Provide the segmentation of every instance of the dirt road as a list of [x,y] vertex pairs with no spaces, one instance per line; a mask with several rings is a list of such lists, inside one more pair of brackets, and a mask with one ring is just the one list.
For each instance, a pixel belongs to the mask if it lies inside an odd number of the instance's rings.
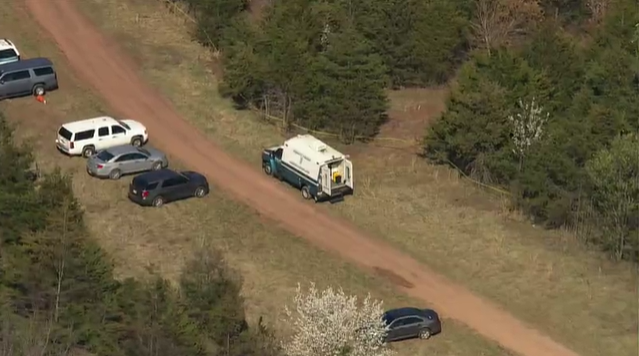
[[286,189],[253,167],[230,156],[182,118],[166,100],[143,81],[138,74],[134,63],[75,8],[73,0],[24,0],[35,19],[51,34],[75,71],[105,99],[117,114],[142,121],[149,129],[152,142],[188,165],[206,174],[215,186],[231,193],[238,200],[253,207],[261,214],[278,222],[289,231],[370,271],[389,278],[405,293],[425,301],[440,311],[445,317],[459,320],[486,337],[519,354],[526,356],[577,356],[577,354],[521,322],[497,306],[474,295],[463,287],[456,285],[409,257],[381,242],[365,235],[350,224],[328,216],[290,190]]

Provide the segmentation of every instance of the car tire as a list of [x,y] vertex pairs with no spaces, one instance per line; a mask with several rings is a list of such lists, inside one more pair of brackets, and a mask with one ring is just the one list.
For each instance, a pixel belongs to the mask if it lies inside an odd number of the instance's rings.
[[160,207],[164,205],[164,199],[162,196],[158,196],[154,198],[152,202],[153,207],[159,208]]
[[263,165],[263,169],[266,175],[272,176],[272,168],[270,164],[268,163],[264,163]]
[[33,87],[32,92],[34,96],[38,96],[45,95],[46,91],[44,85],[40,84],[38,84]]
[[301,191],[302,197],[306,200],[308,200],[312,198],[312,195],[308,186],[304,185],[303,187],[302,185]]
[[109,175],[109,178],[113,180],[117,180],[121,178],[121,171],[119,169],[115,169],[111,171]]
[[153,164],[152,169],[152,170],[156,171],[162,169],[163,165],[162,162],[157,162]]
[[430,329],[426,328],[423,329],[419,331],[418,337],[423,340],[427,340],[428,339],[432,336],[431,331]]
[[95,153],[95,148],[92,146],[85,146],[82,151],[82,155],[84,158],[88,158],[94,155]]
[[131,141],[131,145],[135,147],[141,147],[143,142],[142,143],[142,138],[138,137],[133,137]]
[[194,196],[198,198],[204,198],[202,197],[206,196],[206,189],[203,187],[197,187],[195,191]]

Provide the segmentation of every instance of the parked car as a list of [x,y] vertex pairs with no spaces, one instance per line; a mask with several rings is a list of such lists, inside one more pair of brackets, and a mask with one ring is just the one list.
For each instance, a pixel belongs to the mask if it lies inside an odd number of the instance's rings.
[[165,154],[158,150],[147,147],[143,148],[134,146],[129,144],[129,145],[116,146],[105,150],[100,151],[95,155],[90,157],[87,161],[86,169],[89,175],[103,178],[118,179],[123,175],[133,173],[143,172],[153,170],[158,170],[168,167],[168,160]]
[[408,307],[390,310],[384,313],[383,319],[389,327],[385,340],[386,342],[397,341],[405,339],[418,337],[421,339],[428,339],[432,336],[441,332],[441,322],[438,315],[434,310]]
[[0,65],[0,99],[19,97],[29,95],[44,95],[46,92],[58,89],[57,75],[50,60],[46,58],[33,58]]
[[0,39],[0,65],[19,61],[21,57],[19,52],[17,48],[10,40],[6,39]]
[[166,169],[153,171],[136,176],[132,181],[129,188],[128,196],[131,201],[143,206],[150,206],[159,207],[169,202],[194,197],[201,198],[205,196],[209,193],[209,185],[206,177],[199,173],[191,171],[184,171],[180,172]]
[[107,116],[102,116],[89,119],[66,123],[59,128],[56,140],[56,146],[62,152],[69,155],[81,155],[87,158],[92,156],[98,151],[121,145],[130,144],[133,146],[140,147],[148,141],[148,135],[146,127],[139,122],[132,120],[122,120]]

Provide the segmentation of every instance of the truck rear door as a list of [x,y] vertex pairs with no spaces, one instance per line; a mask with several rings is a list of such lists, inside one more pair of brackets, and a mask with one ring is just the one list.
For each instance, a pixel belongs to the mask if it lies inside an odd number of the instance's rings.
[[319,190],[325,194],[329,195],[330,197],[331,193],[331,184],[332,182],[331,171],[327,164],[320,167],[319,188],[318,186]]
[[352,162],[350,160],[346,160],[344,161],[345,167],[345,184],[353,190],[354,190],[354,178]]

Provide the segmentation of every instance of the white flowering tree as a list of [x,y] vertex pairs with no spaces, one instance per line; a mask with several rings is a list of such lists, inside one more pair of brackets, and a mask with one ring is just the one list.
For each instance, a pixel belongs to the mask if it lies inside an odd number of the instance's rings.
[[514,145],[513,152],[520,158],[520,167],[531,145],[542,138],[544,126],[548,120],[550,114],[544,110],[544,108],[537,103],[534,97],[528,101],[518,100],[518,110],[514,114],[509,116],[508,119],[511,124],[512,136],[512,140]]
[[388,328],[382,318],[383,314],[382,302],[371,299],[369,294],[360,304],[356,296],[346,295],[342,289],[336,290],[330,288],[320,291],[312,284],[306,293],[299,284],[294,301],[294,310],[286,308],[286,313],[290,324],[293,328],[293,334],[289,341],[283,343],[283,349],[287,356],[390,356],[395,353],[384,344],[384,336]]

